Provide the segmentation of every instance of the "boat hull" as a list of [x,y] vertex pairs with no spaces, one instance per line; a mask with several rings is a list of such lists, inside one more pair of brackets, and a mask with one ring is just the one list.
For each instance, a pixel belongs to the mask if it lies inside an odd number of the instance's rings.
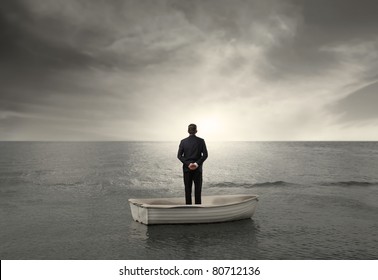
[[134,220],[146,225],[155,224],[177,224],[200,223],[211,223],[232,221],[251,218],[255,211],[258,199],[258,195],[225,195],[221,196],[202,196],[203,204],[197,205],[185,205],[183,199],[179,198],[151,199],[129,199],[130,208]]

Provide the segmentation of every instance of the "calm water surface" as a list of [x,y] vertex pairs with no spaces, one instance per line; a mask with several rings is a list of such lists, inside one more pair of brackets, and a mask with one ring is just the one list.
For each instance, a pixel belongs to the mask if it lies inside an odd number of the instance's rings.
[[183,186],[180,162],[176,158],[178,143],[144,142],[0,142],[0,259],[378,259],[378,142],[248,142],[208,143],[209,157],[204,166],[203,194],[258,194],[260,198],[258,207],[253,219],[227,223],[199,225],[165,225],[147,226],[136,223],[132,219],[127,199],[131,198],[183,196]]

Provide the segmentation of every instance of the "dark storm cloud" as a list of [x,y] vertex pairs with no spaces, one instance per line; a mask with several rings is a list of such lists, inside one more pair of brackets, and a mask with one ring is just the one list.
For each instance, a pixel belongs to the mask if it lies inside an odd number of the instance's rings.
[[[75,15],[76,22],[70,22],[71,8],[71,3],[54,1],[47,3],[40,1],[27,2],[23,1],[6,1],[2,3],[0,14],[1,41],[0,48],[0,86],[0,133],[3,137],[7,135],[16,135],[27,138],[27,134],[35,136],[39,134],[43,137],[43,133],[63,136],[54,132],[60,129],[64,131],[76,130],[91,125],[91,121],[96,120],[100,121],[120,117],[132,119],[136,111],[128,110],[121,108],[126,103],[131,103],[128,97],[121,101],[114,97],[114,92],[103,84],[97,81],[105,76],[97,74],[99,71],[110,72],[119,59],[115,56],[93,52],[97,47],[111,43],[115,39],[114,35],[107,35],[105,28],[101,30],[101,23],[95,30],[92,25],[77,22],[81,15]],[[58,3],[66,3],[67,15],[60,12]],[[85,14],[84,5],[82,9],[75,12]],[[44,12],[40,13],[47,5],[48,9]]]
[[[66,88],[65,93],[68,94],[78,92],[84,93],[83,87],[63,78],[71,71],[77,71],[95,63],[90,57],[82,53],[77,49],[67,44],[55,42],[36,33],[41,28],[52,28],[53,24],[48,22],[43,22],[34,16],[21,1],[4,1],[2,5],[0,13],[1,38],[0,51],[1,64],[0,69],[1,76],[0,77],[1,88],[0,97],[0,109],[7,110],[13,112],[25,112],[28,108],[28,104],[39,104],[48,103],[45,99],[58,89]],[[14,118],[16,124],[18,119]]]
[[232,68],[236,69],[244,64],[257,65],[260,70],[260,74],[267,79],[272,79],[272,74],[276,80],[280,70],[285,70],[285,60],[289,54],[294,52],[295,45],[293,45],[294,33],[296,33],[296,21],[301,20],[298,16],[299,8],[289,1],[276,1],[272,0],[262,1],[247,1],[241,0],[231,1],[224,0],[218,1],[216,6],[213,1],[178,1],[172,5],[182,12],[191,24],[197,27],[204,34],[215,41],[220,45],[239,44],[263,49],[262,56],[260,61],[252,61],[248,55],[236,51],[234,55],[225,59],[226,69],[219,69],[229,73]]
[[[25,138],[33,133],[33,139],[44,132],[62,136],[71,132],[79,138],[92,135],[100,128],[105,138],[118,133],[117,125],[129,125],[135,127],[153,127],[158,118],[171,121],[173,115],[180,115],[181,109],[173,104],[190,104],[192,96],[197,96],[198,104],[192,115],[206,115],[210,110],[223,113],[229,104],[235,103],[236,108],[229,119],[237,123],[239,111],[254,112],[247,106],[252,105],[259,111],[259,104],[268,104],[285,96],[290,100],[300,99],[302,95],[316,95],[318,91],[341,87],[348,83],[347,79],[358,73],[358,78],[349,83],[367,84],[377,80],[377,38],[378,22],[375,15],[378,5],[377,1],[275,0],[170,0],[152,1],[136,0],[80,1],[8,0],[2,2],[0,10],[0,133],[8,138]],[[340,103],[330,113],[337,114],[341,111],[348,111],[342,121],[367,118],[362,108],[372,100],[374,94],[356,93],[349,96],[343,92],[336,100]],[[361,109],[353,109],[351,104],[360,98]],[[336,79],[326,79],[330,72]],[[299,84],[298,88],[291,87],[295,82]],[[78,132],[84,126],[88,131]],[[347,75],[338,74],[344,69]],[[325,86],[318,86],[320,80]],[[303,87],[310,92],[302,92]]]
[[50,19],[48,20],[39,19],[32,14],[26,7],[22,5],[22,1],[5,1],[0,12],[1,36],[0,56],[3,63],[6,63],[8,67],[17,68],[34,71],[42,71],[51,69],[55,69],[81,67],[90,63],[91,58],[72,46],[51,40],[47,37],[42,36],[36,32],[40,29],[49,29],[53,30],[57,23]]
[[378,112],[377,108],[378,100],[378,82],[376,82],[360,89],[352,93],[346,97],[335,104],[332,109],[337,113],[340,114],[342,119],[347,123],[359,121],[369,121],[373,120],[378,121]]
[[296,1],[292,1],[293,6],[300,11],[299,23],[294,39],[272,47],[268,54],[272,68],[271,76],[292,75],[304,76],[321,74],[326,69],[337,67],[341,61],[339,56],[334,53],[325,51],[324,47],[375,40],[378,28],[378,22],[376,19],[376,12],[378,8],[378,2],[367,0],[360,1],[328,0],[315,1],[307,0],[300,0]]
[[[3,64],[6,63],[9,71],[21,71],[16,73],[26,78],[34,73],[48,74],[52,70],[66,70],[85,69],[91,66],[111,69],[116,66],[124,67],[133,70],[137,67],[163,60],[168,53],[140,49],[148,47],[143,44],[142,31],[138,32],[128,31],[128,27],[133,25],[133,20],[124,19],[122,14],[127,7],[121,5],[122,1],[107,1],[99,6],[99,2],[87,1],[52,1],[48,3],[41,1],[27,2],[17,1],[5,1],[0,12],[0,19],[2,35],[1,39],[0,54]],[[125,40],[125,52],[117,53],[115,49],[107,51],[106,47],[110,46],[120,40]],[[117,32],[117,28],[124,28],[125,33]],[[102,8],[106,6],[113,8],[103,11]],[[118,21],[126,26],[116,26]],[[113,15],[114,25],[110,21]],[[37,12],[44,9],[45,7],[46,12]],[[117,11],[117,7],[124,8]],[[102,18],[101,12],[105,14]],[[88,18],[88,23],[84,20]]]
[[[378,7],[378,2],[366,0],[360,1],[327,0],[315,1],[308,0],[276,1],[269,0],[265,1],[248,1],[238,0],[234,1],[220,0],[215,6],[213,1],[199,1],[171,1],[173,7],[182,12],[191,24],[195,26],[205,34],[227,44],[231,41],[241,42],[246,44],[264,47],[264,60],[259,65],[261,77],[273,80],[293,75],[298,76],[318,75],[328,68],[337,66],[341,59],[334,53],[325,51],[323,47],[368,40],[375,40],[378,28],[378,23],[375,12]],[[247,58],[240,54],[235,54],[235,61],[254,63]],[[259,30],[260,26],[266,29]]]
[[[164,7],[154,12],[155,5],[145,1],[51,1],[47,3],[40,1],[27,2],[14,0],[3,3],[0,12],[1,34],[0,56],[2,61],[1,70],[6,75],[3,79],[5,84],[12,83],[22,80],[32,86],[57,74],[53,71],[87,70],[89,66],[111,71],[115,66],[132,72],[149,65],[161,63],[175,56],[175,50],[184,47],[180,45],[169,47],[151,48],[157,43],[168,38],[151,37],[159,26],[152,26],[159,17],[164,16]],[[163,23],[161,33],[165,32]],[[45,8],[46,12],[39,12]]]
[[[334,43],[349,42],[353,40],[372,38],[376,32],[378,25],[374,11],[378,4],[374,1],[343,1],[339,0],[327,1],[270,1],[224,1],[204,1],[159,1],[153,5],[147,1],[79,1],[74,6],[70,0],[65,5],[67,12],[59,11],[59,5],[48,4],[52,8],[45,13],[38,13],[38,8],[43,9],[43,2],[39,1],[26,5],[26,1],[6,1],[2,4],[1,23],[3,33],[1,51],[2,59],[31,68],[38,66],[38,70],[80,67],[84,68],[89,65],[122,66],[130,68],[160,63],[173,57],[185,48],[185,44],[164,48],[149,48],[157,41],[169,38],[159,37],[147,37],[158,30],[151,28],[151,24],[157,27],[168,29],[168,25],[159,25],[159,18],[176,11],[182,13],[191,25],[201,30],[197,36],[191,39],[191,44],[214,37],[225,43],[231,40],[236,40],[254,45],[265,45],[268,64],[276,69],[275,74],[283,70],[299,73],[308,69],[317,70],[332,63],[333,55],[320,50],[322,46]],[[270,27],[260,32],[273,37],[268,47],[256,29],[263,24]],[[69,17],[70,13],[82,14],[83,21],[78,20],[79,15],[75,15],[76,22]]]
[[[1,29],[2,33],[0,49],[1,65],[0,64],[2,90],[1,91],[2,107],[7,106],[20,102],[39,102],[52,92],[63,91],[67,95],[74,95],[90,93],[97,93],[91,86],[83,85],[80,79],[84,77],[88,81],[93,75],[93,68],[105,72],[111,72],[118,69],[134,73],[147,66],[163,63],[172,59],[185,62],[186,58],[178,58],[175,53],[185,47],[183,42],[175,42],[174,34],[167,34],[170,28],[175,28],[175,22],[164,22],[166,9],[164,5],[165,1],[155,4],[148,1],[51,1],[47,2],[41,1],[6,1],[2,5],[0,15]],[[188,55],[188,59],[194,58]]]
[[[307,0],[299,0],[294,2],[302,7],[303,15],[306,25],[314,30],[319,29],[320,32],[317,35],[318,39],[327,38],[327,41],[333,39],[338,40],[341,38],[345,40],[350,40],[351,36],[355,38],[361,38],[365,39],[375,35],[378,24],[376,17],[376,12],[378,8],[378,2],[373,0],[362,0],[356,1],[334,0],[331,1],[327,0],[313,1]],[[329,36],[331,33],[334,37]]]

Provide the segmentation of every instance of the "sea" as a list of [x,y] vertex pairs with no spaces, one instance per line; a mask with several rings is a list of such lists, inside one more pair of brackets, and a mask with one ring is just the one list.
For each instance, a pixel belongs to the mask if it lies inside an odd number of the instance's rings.
[[267,260],[360,260],[378,259],[378,142],[207,142],[209,157],[204,163],[203,176],[203,195],[259,194],[258,206],[252,219],[224,223],[180,225],[144,225],[133,221],[128,202],[128,198],[184,197],[184,191],[181,162],[177,159],[178,142],[0,142],[0,259],[5,260],[50,260],[80,259],[85,260],[224,260],[252,259]]

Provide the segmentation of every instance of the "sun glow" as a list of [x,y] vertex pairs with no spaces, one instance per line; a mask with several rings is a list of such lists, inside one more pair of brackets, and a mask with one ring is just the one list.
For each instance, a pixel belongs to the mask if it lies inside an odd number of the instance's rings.
[[221,134],[220,127],[221,129],[221,122],[219,118],[211,117],[207,117],[209,118],[204,118],[199,120],[197,124],[198,134],[201,138],[201,136],[205,138],[205,140],[215,141],[220,140]]

